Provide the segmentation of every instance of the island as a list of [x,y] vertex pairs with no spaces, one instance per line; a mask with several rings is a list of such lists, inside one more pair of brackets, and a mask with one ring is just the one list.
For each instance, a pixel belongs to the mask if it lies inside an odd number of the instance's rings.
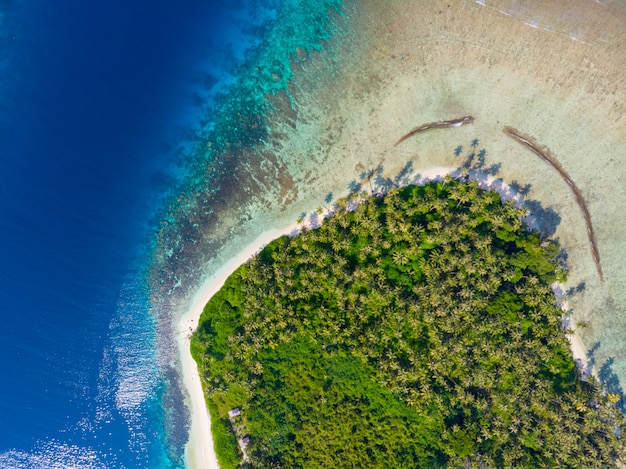
[[527,229],[522,219],[529,214],[511,201],[502,201],[498,192],[481,189],[476,181],[447,177],[440,181],[394,188],[377,195],[358,193],[335,202],[332,214],[318,228],[274,240],[231,275],[206,306],[191,340],[191,353],[197,363],[211,418],[215,449],[221,467],[400,467],[612,467],[623,463],[625,420],[616,404],[620,397],[604,391],[592,376],[583,379],[572,357],[561,310],[550,286],[567,275],[559,260],[560,248],[556,242]]

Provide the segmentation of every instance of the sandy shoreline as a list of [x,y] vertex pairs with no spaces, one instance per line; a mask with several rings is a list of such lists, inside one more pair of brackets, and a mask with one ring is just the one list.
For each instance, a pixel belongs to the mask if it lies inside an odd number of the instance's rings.
[[[180,332],[177,342],[182,364],[183,381],[188,393],[189,405],[191,417],[190,438],[185,449],[185,458],[188,469],[219,469],[213,445],[210,416],[206,405],[197,367],[190,353],[190,336],[196,328],[204,307],[211,297],[221,288],[225,281],[238,267],[260,251],[263,247],[276,238],[296,232],[303,228],[313,228],[329,213],[325,211],[309,223],[305,222],[301,225],[295,223],[283,229],[273,229],[265,231],[252,242],[233,256],[202,284],[193,298],[190,307],[180,320],[179,327]],[[521,202],[518,194],[509,186],[492,176],[470,173],[470,178],[477,180],[481,187],[498,191],[503,199]],[[575,333],[567,336],[570,343],[573,358],[585,377],[589,373],[585,347]],[[443,167],[434,167],[422,172],[416,171],[418,176],[412,180],[410,184],[423,184],[429,181],[440,179],[445,175],[450,173],[457,177],[456,170]],[[557,284],[552,288],[558,299],[562,298],[558,293],[563,291],[563,286]],[[530,228],[538,228],[531,216],[524,220]],[[567,302],[561,304],[565,315],[567,315]]]
[[574,360],[581,371],[582,376],[583,380],[593,372],[589,369],[587,357],[584,347],[582,343],[578,337],[574,334],[568,335],[567,337],[570,343],[571,350]]
[[213,445],[210,416],[206,404],[197,367],[190,353],[190,335],[196,328],[204,307],[209,300],[222,286],[227,278],[242,264],[254,255],[267,244],[278,237],[291,233],[296,229],[298,225],[294,224],[284,229],[272,229],[263,233],[247,246],[232,257],[219,269],[203,283],[194,296],[188,310],[181,318],[178,329],[180,333],[177,340],[177,344],[182,364],[183,383],[188,392],[189,406],[191,418],[190,438],[185,448],[185,461],[189,469],[215,469],[219,468]]
[[552,285],[552,289],[564,314],[562,325],[564,329],[572,331],[572,334],[565,334],[570,344],[570,349],[575,362],[581,373],[581,376],[583,380],[594,373],[593,369],[589,366],[589,361],[586,350],[581,339],[576,332],[567,300],[562,297],[566,287],[562,284],[556,283]]

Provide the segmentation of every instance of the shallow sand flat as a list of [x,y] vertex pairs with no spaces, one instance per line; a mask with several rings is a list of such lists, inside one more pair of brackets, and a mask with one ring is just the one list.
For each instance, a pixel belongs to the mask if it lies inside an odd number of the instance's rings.
[[[242,159],[233,172],[243,195],[216,214],[217,222],[203,231],[209,245],[218,246],[202,269],[210,276],[268,228],[288,227],[302,213],[323,205],[326,194],[332,193],[334,198],[346,195],[349,182],[359,180],[360,174],[380,166],[385,176],[394,177],[410,160],[415,174],[436,166],[457,166],[469,151],[473,139],[480,140],[476,150],[486,149],[485,166],[499,165],[496,178],[531,186],[526,199],[539,201],[544,211],[534,210],[543,229],[559,238],[567,253],[570,272],[567,288],[584,284],[583,292],[567,300],[574,313],[574,321],[587,320],[589,327],[577,331],[586,349],[593,348],[596,367],[614,358],[610,370],[619,377],[622,387],[626,386],[626,268],[621,261],[626,248],[626,167],[622,161],[626,153],[626,83],[622,73],[626,68],[626,9],[616,1],[523,2],[490,2],[444,1],[394,1],[360,0],[346,3],[345,18],[337,20],[341,30],[324,48],[295,69],[289,91],[297,104],[295,113],[288,109],[274,116],[267,142],[258,152],[265,156]],[[583,216],[570,189],[556,171],[501,131],[507,125],[519,130],[550,150],[582,191],[592,216],[605,279],[600,283],[593,260]],[[468,115],[476,117],[473,124],[455,128],[429,130],[394,146],[403,134],[424,123],[457,118]],[[454,149],[463,146],[461,156],[454,158]]]

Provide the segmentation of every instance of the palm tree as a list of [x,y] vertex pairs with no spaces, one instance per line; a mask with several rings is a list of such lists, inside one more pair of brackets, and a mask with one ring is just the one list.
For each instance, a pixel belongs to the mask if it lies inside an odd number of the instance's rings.
[[392,258],[395,264],[402,266],[407,264],[408,260],[409,260],[405,253],[404,253],[396,251],[392,253]]

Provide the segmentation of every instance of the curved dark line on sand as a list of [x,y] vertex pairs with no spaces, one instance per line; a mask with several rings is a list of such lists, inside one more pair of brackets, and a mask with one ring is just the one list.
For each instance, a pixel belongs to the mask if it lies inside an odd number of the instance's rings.
[[600,281],[603,282],[603,273],[600,261],[600,258],[596,243],[595,236],[591,220],[591,216],[581,192],[571,178],[558,161],[547,151],[541,150],[537,144],[531,138],[520,133],[512,127],[506,126],[503,130],[504,133],[529,149],[538,156],[545,162],[556,170],[565,181],[571,189],[582,212],[586,225],[591,249],[591,253],[596,266]]
[[474,116],[466,116],[464,117],[447,121],[440,121],[424,124],[420,126],[413,129],[399,139],[394,145],[394,147],[398,145],[407,139],[419,133],[429,130],[438,128],[453,127],[458,127],[467,124],[471,124],[474,120]]

